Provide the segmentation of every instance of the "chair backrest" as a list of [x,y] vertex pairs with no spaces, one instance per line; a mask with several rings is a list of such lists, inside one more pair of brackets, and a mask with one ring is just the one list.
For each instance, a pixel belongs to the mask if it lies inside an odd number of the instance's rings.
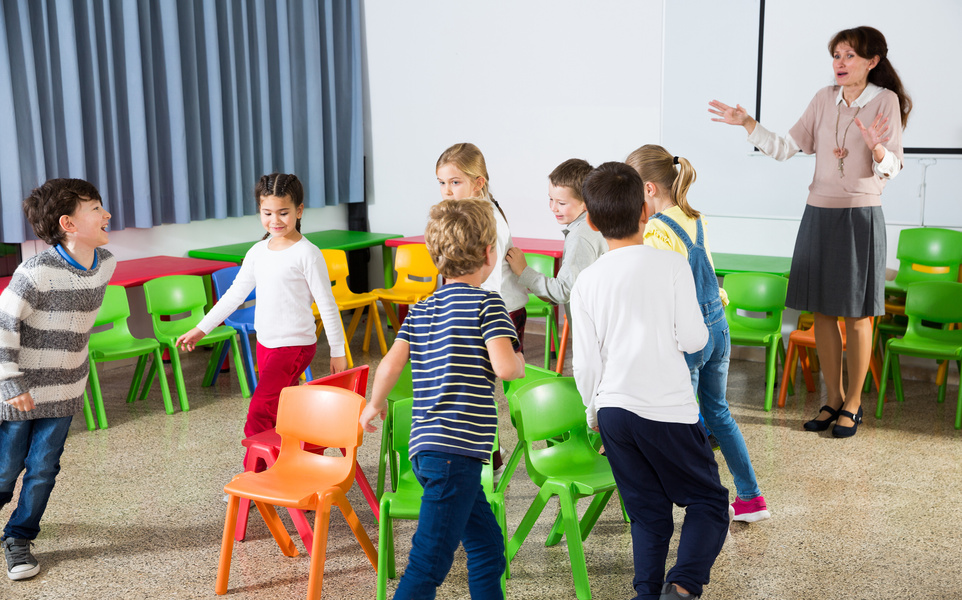
[[897,257],[900,262],[895,281],[900,287],[906,287],[912,283],[922,281],[958,281],[960,266],[962,262],[962,232],[948,229],[926,227],[907,229],[900,232],[897,250]]
[[95,319],[94,327],[101,327],[110,324],[114,325],[109,329],[92,333],[90,337],[91,344],[95,345],[99,343],[108,344],[115,339],[126,339],[131,337],[127,321],[130,315],[130,311],[125,288],[114,285],[107,285],[103,301]]
[[913,335],[945,343],[962,345],[962,329],[951,329],[926,325],[926,322],[937,323],[941,325],[957,323],[962,323],[962,283],[955,282],[934,281],[913,283],[907,287],[905,312],[908,317],[908,325],[906,333],[906,339]]
[[551,278],[555,277],[554,268],[555,261],[553,257],[544,254],[532,253],[523,253],[528,266],[537,272]]
[[[585,408],[573,378],[567,377],[538,379],[516,391],[518,434],[524,446],[526,468],[532,480],[539,485],[546,473],[556,470],[567,461],[572,466],[580,462],[590,462],[597,458],[597,453],[588,440]],[[561,443],[555,441],[546,448],[535,448],[534,442],[565,437]]]
[[517,403],[515,400],[518,392],[530,383],[544,379],[560,377],[560,374],[554,371],[533,365],[529,364],[525,364],[525,377],[510,381],[504,380],[503,385],[504,394],[509,406],[509,415],[512,424],[517,430],[518,426],[516,415],[517,411]]
[[438,271],[427,249],[425,244],[406,244],[398,247],[395,259],[395,269],[397,273],[397,285],[403,286],[406,291],[415,292],[423,292],[423,297],[428,297],[434,292],[437,286]]
[[323,377],[307,382],[307,385],[321,385],[337,387],[350,390],[362,396],[366,395],[369,371],[369,365],[362,365],[357,367]]
[[[725,309],[726,317],[729,323],[736,323],[753,330],[780,332],[782,323],[782,317],[785,307],[788,280],[784,277],[772,274],[751,272],[753,273],[734,273],[724,276],[724,288],[728,295],[729,303]],[[739,314],[738,310],[764,314],[757,316]]]
[[[230,287],[241,267],[239,266],[232,266],[216,271],[211,274],[212,282],[215,292],[218,298],[222,297]],[[247,302],[256,299],[256,287],[251,292],[244,302]]]
[[397,456],[399,489],[403,486],[400,482],[405,481],[404,488],[413,489],[409,486],[417,485],[416,489],[420,488],[420,484],[414,474],[409,455],[409,442],[413,421],[413,397],[395,400],[391,405],[391,424],[392,430],[391,449]]
[[409,359],[403,368],[394,386],[387,395],[387,398],[392,401],[413,397],[413,381],[411,361]]
[[[156,332],[162,332],[172,329],[182,329],[184,325],[188,323],[193,326],[200,322],[204,315],[204,308],[207,303],[207,296],[202,277],[194,275],[173,275],[158,278],[145,282],[143,286],[147,310],[150,315]],[[177,326],[172,326],[168,322],[160,320],[162,316],[178,315],[183,313],[190,313],[187,318],[176,321]]]
[[349,271],[348,263],[345,251],[336,249],[321,249],[326,264],[332,288],[332,292],[335,299],[346,297],[352,294],[347,282]]
[[[314,469],[321,467],[330,472],[335,472],[347,479],[353,477],[357,450],[362,441],[363,432],[359,422],[360,415],[365,403],[364,397],[349,390],[330,386],[312,385],[285,387],[281,392],[278,407],[276,431],[281,438],[281,448],[275,465],[282,470],[304,467],[306,477]],[[342,448],[345,454],[321,455],[303,449],[301,442],[331,448]]]

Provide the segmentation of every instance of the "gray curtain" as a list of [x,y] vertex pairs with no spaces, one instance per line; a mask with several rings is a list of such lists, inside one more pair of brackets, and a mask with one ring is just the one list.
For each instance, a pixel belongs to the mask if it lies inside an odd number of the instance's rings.
[[305,186],[308,207],[363,201],[363,142],[359,0],[1,0],[0,27],[0,234],[3,242],[21,242],[32,233],[22,217],[21,202],[32,188],[53,177],[80,177],[97,185],[112,216],[113,230],[256,213],[252,188],[261,175],[277,171],[296,173]]

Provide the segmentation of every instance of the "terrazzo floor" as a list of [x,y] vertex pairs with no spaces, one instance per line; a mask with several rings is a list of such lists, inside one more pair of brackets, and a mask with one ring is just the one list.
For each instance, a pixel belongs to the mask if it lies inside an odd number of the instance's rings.
[[[874,419],[874,393],[867,397],[865,422],[855,437],[846,441],[801,430],[823,402],[819,391],[791,396],[785,408],[763,411],[764,369],[760,361],[734,360],[729,375],[729,401],[748,446],[762,490],[773,515],[770,520],[750,525],[737,523],[716,562],[703,599],[962,598],[962,435],[953,426],[957,382],[953,376],[946,404],[937,404],[934,383],[906,380],[907,400],[902,406],[890,399],[882,419]],[[207,354],[200,351],[185,358],[191,411],[165,415],[156,384],[147,401],[128,405],[124,401],[132,365],[123,362],[101,365],[110,429],[87,432],[81,414],[74,419],[58,478],[34,550],[43,570],[32,580],[13,582],[0,576],[0,599],[67,599],[216,598],[213,591],[226,506],[221,488],[241,467],[241,435],[247,405],[232,374],[222,376],[214,388],[199,387]],[[309,557],[295,534],[301,555],[287,559],[279,551],[259,515],[253,511],[246,541],[235,545],[227,598],[284,600],[306,598]],[[558,506],[551,503],[513,562],[507,595],[516,599],[575,598],[565,543],[547,549],[543,544]],[[612,501],[584,544],[593,599],[633,598],[630,532]],[[322,598],[374,599],[375,573],[338,511],[332,515]],[[521,466],[507,491],[508,529],[513,532],[537,491]],[[437,598],[469,598],[464,555],[460,550],[450,574]],[[375,480],[379,436],[368,434],[358,456],[371,481]],[[375,544],[378,526],[357,487],[348,496]],[[402,571],[416,522],[396,522],[398,569]],[[526,340],[529,363],[541,362],[543,338],[532,321]],[[517,438],[504,415],[501,445],[512,449]],[[354,358],[375,367],[380,352],[362,354],[357,337]],[[722,483],[734,492],[731,477],[718,452]],[[326,361],[316,357],[313,367],[317,377],[327,372]],[[13,508],[9,505],[0,511],[4,523]],[[684,513],[675,509],[676,531]],[[322,340],[317,357],[328,353]],[[388,589],[389,598],[398,580],[391,580]],[[668,563],[673,564],[676,533]]]

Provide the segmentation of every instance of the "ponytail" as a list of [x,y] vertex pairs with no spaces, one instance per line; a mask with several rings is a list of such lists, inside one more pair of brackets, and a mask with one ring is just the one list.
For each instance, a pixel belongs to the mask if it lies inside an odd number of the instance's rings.
[[638,148],[629,155],[625,162],[639,174],[643,182],[652,182],[668,192],[671,202],[679,207],[688,218],[696,219],[701,216],[700,212],[691,207],[687,200],[687,192],[696,179],[696,173],[690,162],[686,158],[673,156],[662,146],[650,144]]

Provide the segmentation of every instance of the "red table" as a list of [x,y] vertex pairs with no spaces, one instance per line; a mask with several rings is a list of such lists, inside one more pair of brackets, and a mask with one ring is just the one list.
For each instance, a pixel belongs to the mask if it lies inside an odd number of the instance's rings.
[[[109,284],[122,286],[126,288],[142,286],[146,282],[159,277],[170,275],[208,275],[225,267],[236,266],[232,263],[212,260],[165,256],[155,256],[146,258],[118,261],[115,271]],[[0,277],[0,291],[6,288],[12,277]]]

